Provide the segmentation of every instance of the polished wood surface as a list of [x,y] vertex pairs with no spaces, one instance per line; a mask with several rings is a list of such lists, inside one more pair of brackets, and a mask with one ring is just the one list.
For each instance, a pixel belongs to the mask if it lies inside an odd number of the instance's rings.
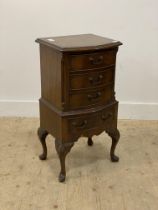
[[91,90],[78,91],[72,92],[69,95],[69,105],[71,109],[78,109],[88,107],[86,106],[90,107],[98,105],[103,105],[111,101],[113,96],[113,86],[112,84],[101,88],[98,88]]
[[114,81],[114,67],[110,67],[112,68],[105,68],[101,69],[93,70],[89,72],[85,72],[83,75],[83,72],[80,72],[76,74],[71,74],[69,78],[70,87],[70,91],[77,90],[89,89],[93,89],[97,87],[100,87],[108,85],[113,83]]
[[88,137],[88,145],[93,145],[92,136],[94,135],[98,135],[105,130],[112,139],[112,143],[110,152],[111,160],[115,162],[120,159],[115,154],[115,149],[120,136],[117,126],[117,121],[118,103],[115,98],[115,74],[116,56],[120,42],[94,35],[90,34],[86,34],[84,35],[77,35],[62,37],[47,38],[37,39],[36,41],[40,43],[41,82],[40,116],[40,127],[38,130],[38,135],[43,148],[43,154],[39,156],[41,160],[45,160],[47,156],[47,149],[45,140],[47,135],[50,134],[55,137],[55,146],[60,160],[61,168],[59,176],[59,181],[64,181],[66,176],[65,160],[66,156],[74,144],[74,142],[78,140],[80,136],[84,136]]
[[44,98],[54,106],[60,109],[61,109],[62,103],[61,105],[62,92],[61,94],[62,85],[61,70],[61,61],[62,55],[54,51],[46,46],[42,45],[40,45],[40,56],[41,62],[40,60],[41,66],[41,98]]
[[77,55],[73,55],[69,57],[71,71],[81,70],[90,69],[105,67],[107,67],[115,64],[116,51],[117,47],[116,49],[108,50],[95,53],[88,53]]
[[111,48],[111,47],[113,48],[122,44],[121,42],[111,39],[99,36],[92,34],[82,34],[78,35],[74,35],[55,37],[49,37],[37,39],[36,42],[46,45],[58,51],[63,51],[68,52],[84,50],[93,50]]

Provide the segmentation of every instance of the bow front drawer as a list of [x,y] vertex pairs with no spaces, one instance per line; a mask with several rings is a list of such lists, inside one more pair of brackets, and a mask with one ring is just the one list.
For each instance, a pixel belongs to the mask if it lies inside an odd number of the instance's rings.
[[114,94],[112,85],[110,85],[102,88],[98,88],[94,90],[86,91],[74,91],[70,92],[69,99],[69,105],[71,109],[73,109],[84,108],[88,106],[99,105],[104,105],[110,101],[111,101]]
[[71,71],[80,70],[91,69],[103,67],[107,67],[115,64],[116,52],[117,51],[113,49],[111,50],[105,51],[97,53],[82,54],[78,55],[71,55],[70,58],[70,67]]
[[110,84],[114,82],[114,68],[110,68],[103,71],[92,71],[87,73],[71,74],[70,77],[70,90],[78,90],[90,88],[94,88],[96,87]]
[[100,111],[95,112],[95,113],[86,114],[82,114],[82,115],[78,117],[76,116],[69,119],[68,119],[67,123],[69,131],[74,132],[72,133],[80,132],[84,134],[87,130],[90,130],[96,128],[104,128],[108,126],[110,122],[112,122],[116,117],[117,107],[117,103]]

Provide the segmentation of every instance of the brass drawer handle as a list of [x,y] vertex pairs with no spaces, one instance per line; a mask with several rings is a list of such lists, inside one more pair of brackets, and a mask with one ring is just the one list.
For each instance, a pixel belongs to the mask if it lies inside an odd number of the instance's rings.
[[90,77],[88,78],[90,83],[93,85],[100,84],[102,81],[103,77],[104,76],[100,74],[96,79],[92,77]]
[[112,117],[112,113],[108,113],[107,115],[103,114],[102,114],[101,118],[103,119],[101,120],[105,120],[104,121]]
[[92,65],[97,65],[102,63],[103,61],[103,56],[100,56],[96,59],[92,57],[89,57],[89,59]]
[[84,120],[84,121],[80,123],[74,122],[73,121],[72,125],[78,128],[84,128],[87,124],[88,123],[87,120]]
[[90,94],[87,96],[89,100],[92,100],[97,99],[101,96],[101,92],[97,92],[96,94]]

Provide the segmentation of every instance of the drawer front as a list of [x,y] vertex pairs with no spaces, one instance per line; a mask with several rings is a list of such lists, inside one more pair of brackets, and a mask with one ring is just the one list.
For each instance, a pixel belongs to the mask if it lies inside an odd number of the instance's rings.
[[78,90],[82,89],[98,87],[98,86],[107,85],[114,82],[114,68],[109,68],[104,71],[100,71],[94,72],[92,71],[88,73],[75,74],[71,74],[70,77],[70,90]]
[[79,117],[75,117],[68,120],[68,126],[70,132],[71,130],[71,133],[75,133],[76,135],[79,131],[80,132],[92,129],[99,127],[100,128],[104,128],[109,125],[112,124],[112,120],[113,122],[116,118],[117,112],[117,105],[113,105],[105,109],[102,110],[104,111],[99,111],[93,114],[92,113],[87,115],[88,114],[84,114]]
[[103,51],[105,52],[94,53],[78,55],[74,55],[70,56],[70,65],[71,71],[79,70],[92,69],[102,67],[107,67],[115,64],[116,52],[116,50],[112,49],[114,50]]
[[110,85],[103,88],[99,88],[94,90],[88,91],[79,92],[77,91],[71,92],[69,96],[69,105],[71,109],[85,108],[86,107],[96,105],[103,105],[109,102],[112,98],[114,93],[113,92],[113,85]]

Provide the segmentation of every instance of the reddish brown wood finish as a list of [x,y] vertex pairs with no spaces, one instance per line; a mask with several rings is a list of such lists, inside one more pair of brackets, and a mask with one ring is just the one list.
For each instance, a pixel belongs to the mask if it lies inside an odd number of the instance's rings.
[[114,87],[115,83],[115,70],[116,54],[121,43],[113,40],[90,34],[85,35],[81,35],[61,37],[44,38],[35,40],[40,44],[41,81],[40,117],[40,127],[38,131],[38,135],[43,148],[43,153],[40,157],[43,161],[47,156],[47,149],[45,139],[48,133],[52,134],[56,139],[55,143],[57,152],[59,156],[61,167],[61,171],[59,175],[59,181],[64,181],[66,176],[65,159],[68,152],[80,136],[88,136],[88,145],[93,145],[92,136],[97,135],[104,131],[106,131],[112,139],[112,144],[110,154],[112,161],[118,161],[118,157],[114,154],[116,145],[119,139],[119,132],[117,129],[117,121],[118,103],[115,99]]
[[70,80],[69,78],[70,87],[70,91],[78,90],[80,91],[88,89],[94,89],[98,87],[102,87],[113,83],[114,79],[114,74],[115,68],[113,67],[109,68],[100,68],[95,70],[91,70],[87,72],[80,72],[76,74],[70,74]]
[[76,55],[73,55],[69,57],[71,69],[73,71],[89,69],[95,68],[108,67],[115,64],[116,51],[115,49],[112,49],[108,50],[99,52]]

